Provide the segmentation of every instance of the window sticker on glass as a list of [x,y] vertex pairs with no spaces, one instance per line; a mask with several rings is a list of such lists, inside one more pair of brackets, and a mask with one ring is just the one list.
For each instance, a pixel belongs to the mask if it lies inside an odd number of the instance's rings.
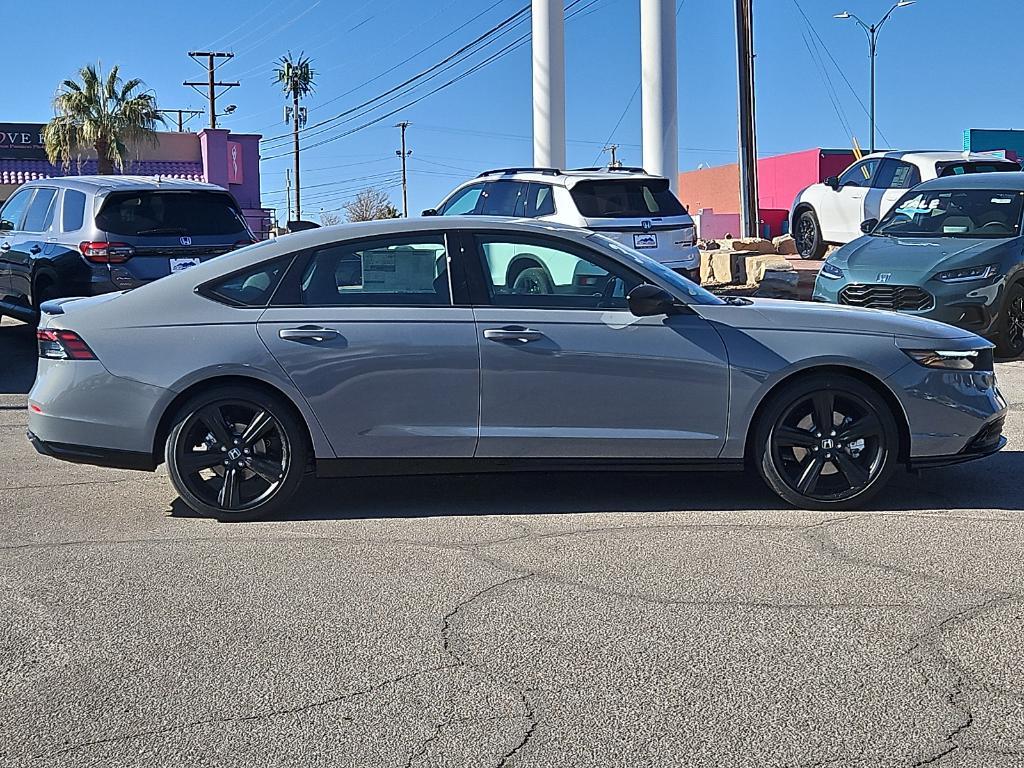
[[990,200],[992,204],[999,204],[1003,205],[1006,204],[1010,204],[1014,201],[1012,197],[994,197]]

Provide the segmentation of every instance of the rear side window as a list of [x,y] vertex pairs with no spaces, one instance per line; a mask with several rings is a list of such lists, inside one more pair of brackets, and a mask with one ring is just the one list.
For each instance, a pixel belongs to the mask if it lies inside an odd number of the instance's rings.
[[521,182],[505,181],[487,183],[480,208],[480,214],[486,215],[510,217],[523,215],[521,203],[525,195],[525,184]]
[[114,193],[108,196],[95,221],[99,229],[112,234],[133,236],[162,235],[214,236],[247,234],[248,230],[232,198],[226,194],[196,190],[176,192],[148,191],[140,192]]
[[237,306],[248,307],[262,307],[268,304],[293,256],[289,255],[257,265],[204,287],[201,292],[211,298]]
[[31,232],[44,232],[52,222],[52,211],[57,190],[52,188],[39,188],[29,206],[23,227],[24,231]]
[[587,218],[646,218],[654,216],[680,216],[687,212],[670,189],[668,179],[616,179],[608,180],[582,181],[571,188],[571,195],[581,215]]
[[299,289],[299,300],[302,305],[323,307],[340,306],[435,305],[448,306],[452,303],[448,277],[446,248],[443,235],[425,235],[383,238],[353,243],[341,243],[317,250],[312,255],[301,277]]
[[880,165],[872,180],[872,187],[886,189],[909,189],[921,182],[920,170],[912,164],[885,157]]
[[31,196],[34,190],[30,188],[18,191],[14,196],[9,199],[0,211],[0,231],[7,230],[17,230],[20,225],[22,218]]
[[84,217],[86,201],[86,195],[76,190],[66,190],[64,196],[62,214],[62,225],[61,227],[63,232],[72,232],[81,229],[84,225]]
[[555,210],[553,198],[553,189],[551,185],[535,183],[529,183],[524,216],[531,218],[555,214]]

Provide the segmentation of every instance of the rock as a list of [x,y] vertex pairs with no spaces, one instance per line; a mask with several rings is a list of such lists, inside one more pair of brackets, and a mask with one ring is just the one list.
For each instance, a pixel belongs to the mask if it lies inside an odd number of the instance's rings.
[[793,271],[795,276],[795,270],[785,257],[774,254],[754,254],[747,258],[745,267],[748,279],[751,283],[758,284],[763,280],[765,273],[769,270],[780,272]]
[[710,251],[710,270],[714,281],[726,284],[744,284],[747,280],[747,272],[746,263],[748,258],[753,255],[752,252],[725,250]]
[[697,243],[698,248],[705,251],[718,250],[721,246],[717,241],[713,240],[698,240]]
[[772,241],[761,238],[742,238],[733,241],[732,248],[738,251],[752,251],[763,254],[775,254],[776,250]]
[[753,296],[764,298],[791,299],[795,300],[799,298],[798,284],[799,274],[794,270],[777,270],[769,268],[764,271]]
[[795,255],[798,253],[794,238],[790,235],[783,235],[773,239],[772,242],[775,248],[776,253],[783,255]]

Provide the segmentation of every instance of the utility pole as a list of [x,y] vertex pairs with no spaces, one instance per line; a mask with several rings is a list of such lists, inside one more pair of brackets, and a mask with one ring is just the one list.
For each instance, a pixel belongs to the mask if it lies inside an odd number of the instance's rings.
[[299,91],[297,86],[293,84],[292,91],[293,102],[292,113],[294,166],[295,178],[295,221],[301,220],[300,181],[300,143],[299,136],[300,126]]
[[[186,81],[182,84],[190,87],[202,94],[205,87],[209,105],[210,128],[216,128],[216,99],[230,88],[239,86],[239,82],[222,82],[215,79],[216,59],[223,59],[228,60],[234,57],[233,53],[223,52],[190,51],[187,55],[198,63],[203,64],[198,60],[204,57],[207,61],[206,66],[208,77],[205,82]],[[216,88],[225,88],[219,95]]]
[[532,0],[532,72],[534,165],[542,167],[566,168],[565,107],[564,0]]
[[677,81],[676,4],[673,0],[640,0],[641,62],[641,94],[643,166],[648,172],[666,177],[673,192],[678,191],[678,114]]
[[184,132],[184,125],[194,117],[204,114],[203,110],[179,109],[163,109],[158,111],[162,114],[173,114],[177,116],[177,128],[178,132]]
[[285,170],[286,177],[285,181],[286,187],[286,194],[287,216],[286,223],[293,220],[291,216],[292,211],[291,200],[291,182],[290,169]]
[[406,150],[406,130],[412,124],[408,121],[402,121],[394,126],[400,128],[401,134],[401,150],[396,150],[396,154],[401,158],[402,170],[402,187],[403,209],[403,217],[408,217],[407,175],[407,158],[412,154],[412,150]]
[[617,158],[618,144],[611,144],[603,147],[602,152],[610,152],[610,157],[609,168],[616,168],[621,167],[621,163]]
[[739,156],[740,196],[740,229],[743,237],[759,237],[759,205],[757,175],[756,119],[754,79],[753,23],[752,6],[753,0],[735,0],[738,72]]

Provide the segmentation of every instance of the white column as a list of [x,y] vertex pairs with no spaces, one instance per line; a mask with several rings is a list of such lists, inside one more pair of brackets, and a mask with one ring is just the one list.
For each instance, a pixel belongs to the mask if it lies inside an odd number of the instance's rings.
[[678,191],[678,138],[676,16],[673,0],[640,0],[643,164],[648,172],[668,177],[673,191]]
[[534,166],[564,168],[566,163],[565,119],[564,13],[562,0],[532,0],[533,101],[534,141]]

